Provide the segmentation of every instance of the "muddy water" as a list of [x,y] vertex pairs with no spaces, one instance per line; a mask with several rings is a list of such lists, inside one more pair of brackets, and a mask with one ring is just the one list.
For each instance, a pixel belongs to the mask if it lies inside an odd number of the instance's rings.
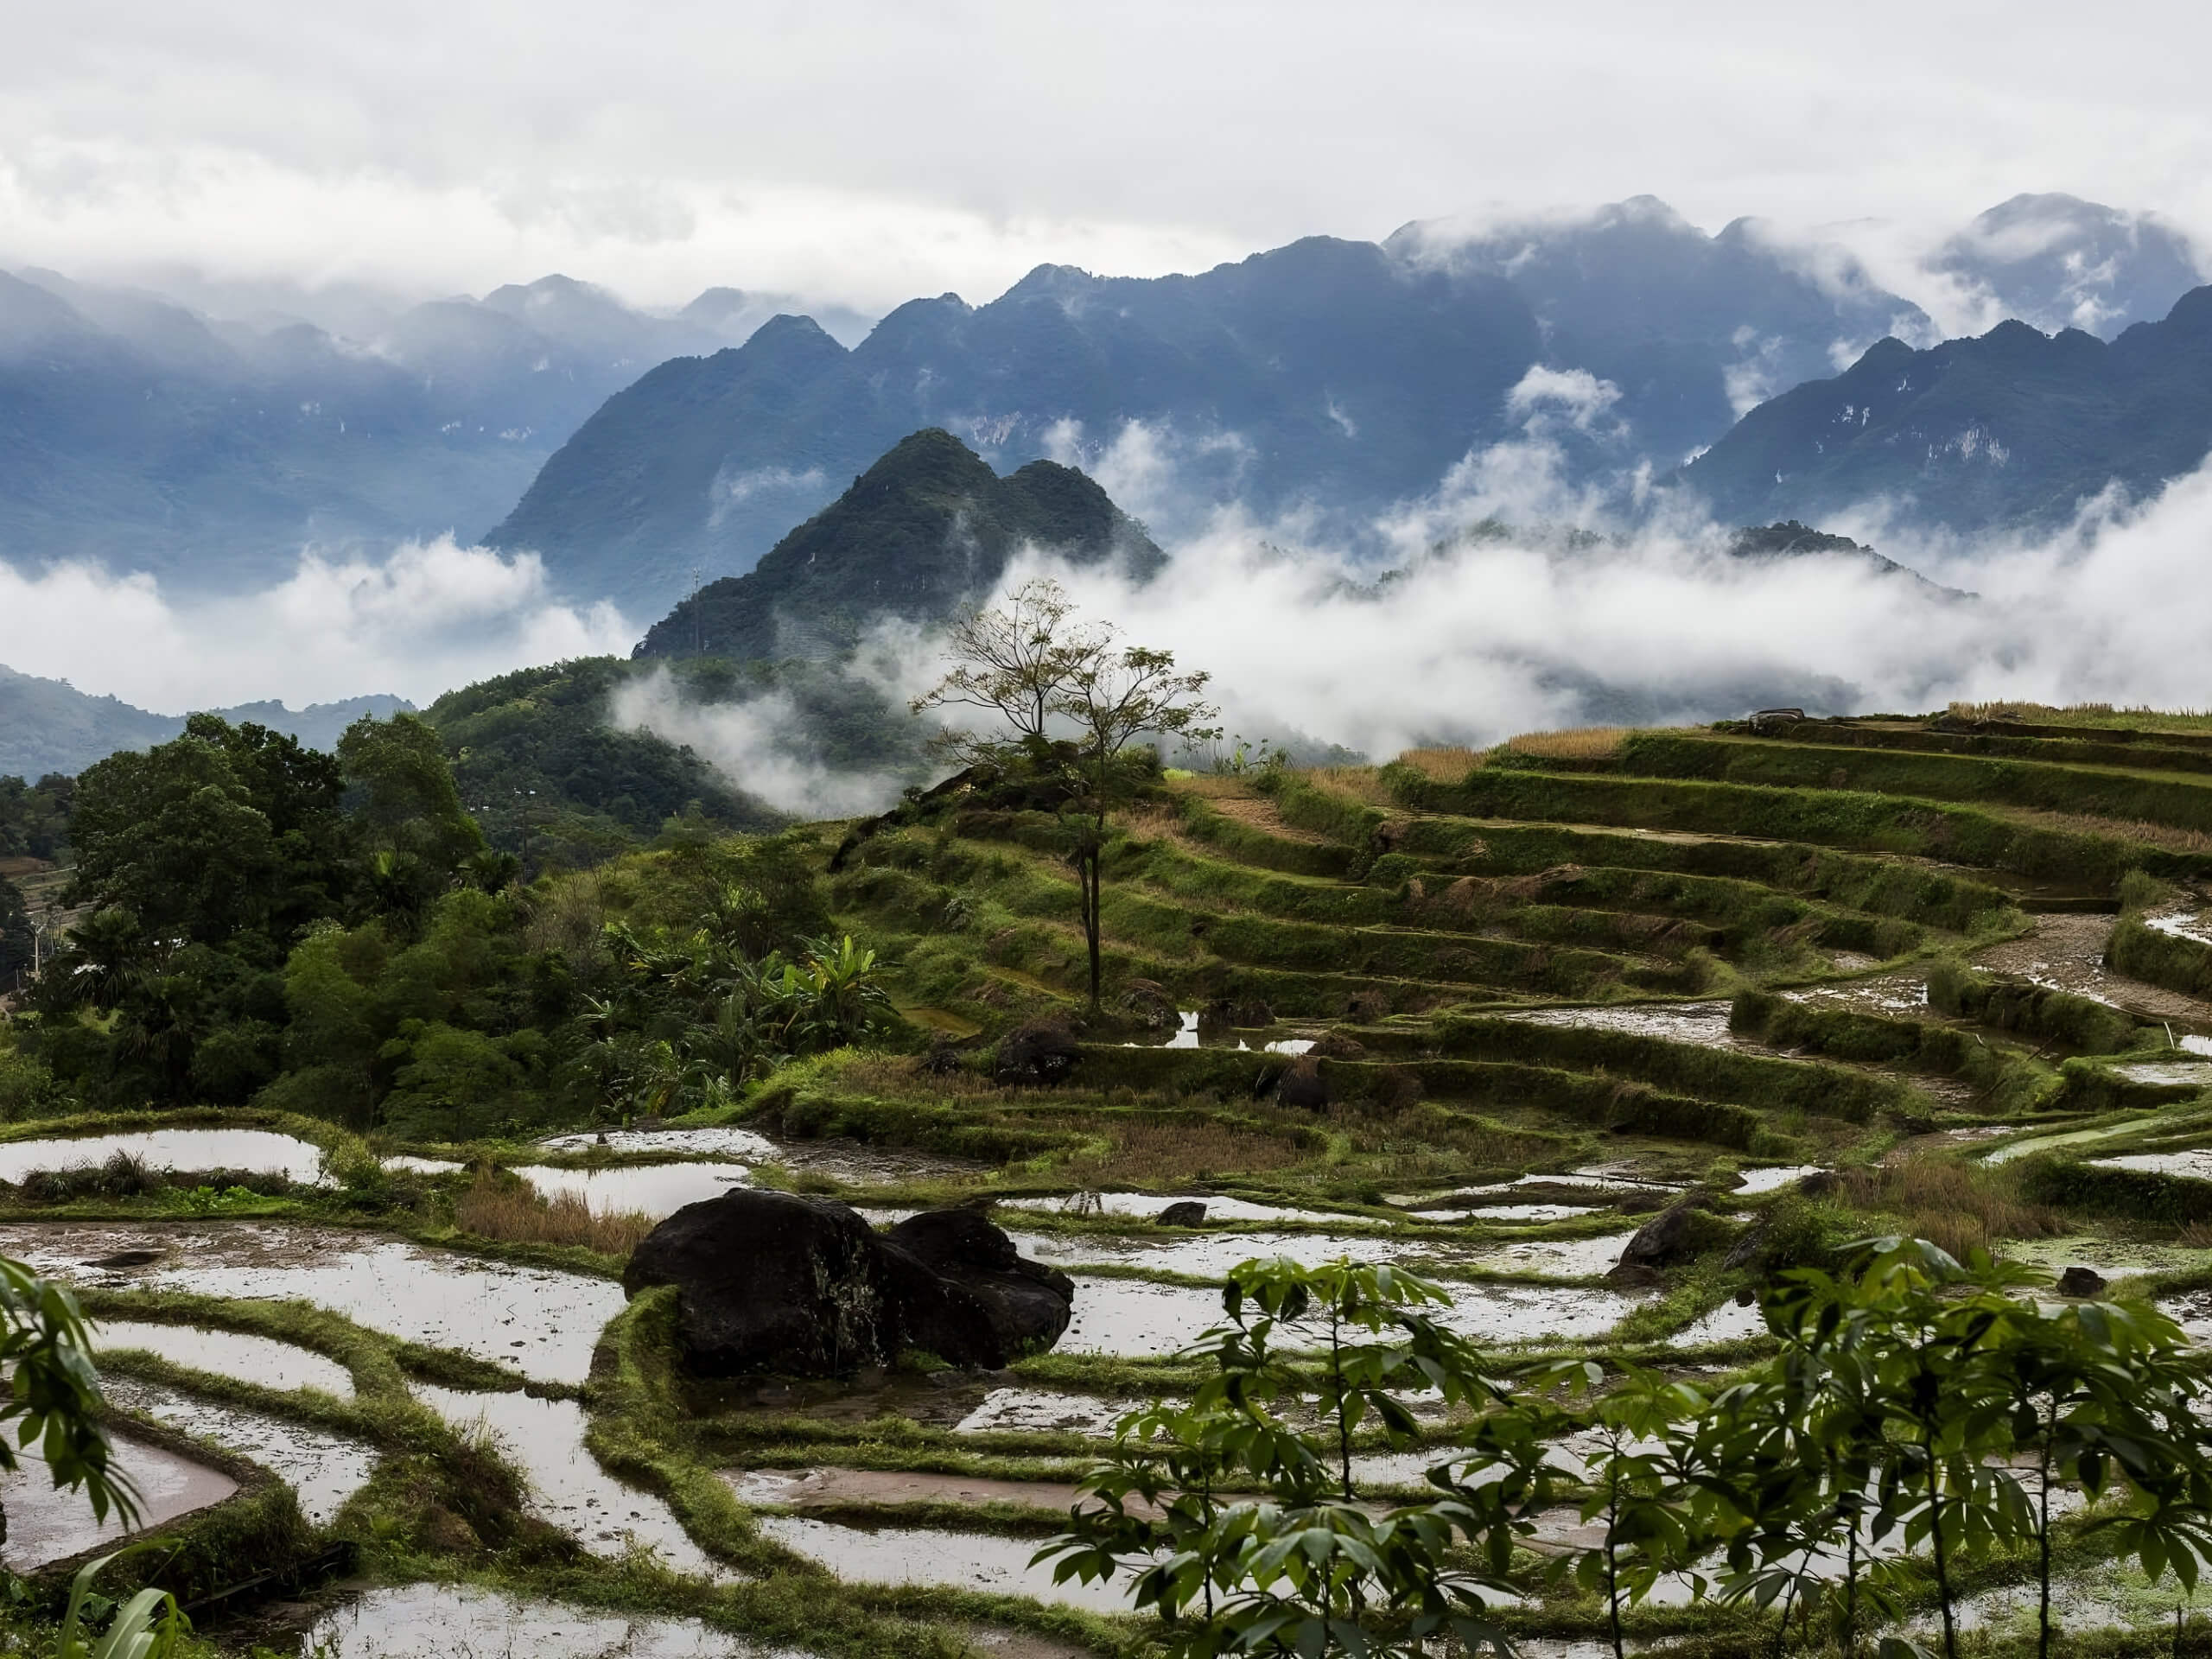
[[1103,1585],[1053,1584],[1051,1564],[1029,1565],[1039,1541],[925,1528],[868,1529],[804,1516],[762,1515],[756,1522],[763,1535],[829,1567],[841,1578],[854,1582],[944,1586],[988,1593],[1019,1595],[1104,1613],[1131,1611],[1128,1594],[1133,1576],[1125,1573]]
[[1358,1262],[1465,1262],[1475,1259],[1465,1247],[1452,1243],[1373,1236],[1253,1232],[1213,1233],[1195,1231],[1186,1237],[1135,1238],[1094,1235],[1010,1234],[1018,1249],[1027,1257],[1065,1268],[1084,1264],[1128,1266],[1143,1270],[1221,1279],[1243,1261],[1282,1255],[1309,1268],[1344,1257]]
[[2200,1087],[2212,1086],[2212,1062],[2202,1058],[2183,1058],[2139,1062],[2112,1066],[2113,1073],[2129,1081],[2145,1084]]
[[1764,1046],[1738,1036],[1729,1030],[1730,1002],[1724,1001],[1587,1007],[1560,1007],[1503,1014],[1497,1017],[1531,1024],[1611,1031],[1703,1046],[1763,1050]]
[[1732,1191],[1737,1197],[1770,1192],[1797,1183],[1811,1176],[1824,1173],[1821,1166],[1798,1166],[1739,1171],[1738,1185]]
[[259,1130],[174,1128],[127,1134],[21,1141],[0,1145],[0,1179],[19,1183],[26,1173],[103,1163],[119,1151],[141,1160],[150,1167],[168,1171],[226,1169],[278,1173],[295,1182],[311,1183],[320,1178],[322,1154],[319,1147],[292,1136]]
[[1017,1388],[996,1388],[955,1426],[955,1432],[968,1433],[1012,1432],[1039,1433],[1072,1433],[1099,1438],[1111,1437],[1120,1419],[1141,1403],[1131,1399],[1109,1399],[1047,1389]]
[[581,1197],[591,1211],[598,1214],[641,1213],[658,1220],[692,1203],[704,1201],[750,1183],[750,1169],[736,1163],[680,1162],[669,1164],[630,1166],[588,1171],[539,1166],[517,1166],[512,1171],[550,1198],[568,1193]]
[[2116,918],[2107,915],[2050,914],[2037,917],[2031,932],[2023,938],[1981,950],[1973,958],[1979,965],[1996,971],[2020,975],[2038,984],[2082,995],[2152,1018],[2212,1020],[2212,1004],[2107,971],[2103,958]]
[[1985,1161],[1993,1164],[2002,1163],[2060,1147],[2085,1145],[2134,1133],[2156,1122],[2155,1117],[2143,1116],[2096,1128],[2056,1134],[2032,1136],[1997,1147],[1986,1155]]
[[748,1166],[770,1163],[821,1174],[853,1185],[885,1185],[939,1176],[970,1173],[988,1166],[978,1161],[833,1139],[778,1142],[753,1131],[729,1126],[696,1128],[614,1129],[556,1135],[538,1143],[548,1152],[585,1154],[597,1149],[613,1154],[714,1158]]
[[634,1542],[652,1548],[671,1569],[683,1573],[723,1580],[734,1576],[731,1569],[710,1559],[693,1543],[664,1499],[624,1484],[605,1471],[583,1443],[588,1421],[581,1406],[574,1401],[538,1399],[522,1393],[474,1393],[418,1382],[413,1387],[416,1396],[459,1428],[480,1423],[495,1436],[504,1452],[528,1477],[539,1516],[569,1531],[590,1553],[619,1560]]
[[1332,1212],[1276,1206],[1207,1194],[1164,1195],[1124,1192],[1078,1193],[1064,1198],[1007,1199],[1001,1207],[1017,1210],[1026,1209],[1079,1215],[1094,1214],[1152,1219],[1171,1205],[1191,1200],[1205,1204],[1206,1220],[1212,1223],[1258,1221],[1306,1222],[1340,1224],[1362,1218]]
[[112,1320],[93,1327],[95,1349],[137,1349],[177,1364],[276,1389],[315,1389],[343,1399],[353,1397],[353,1382],[346,1368],[329,1357],[291,1344],[255,1335],[162,1323]]
[[[1224,1318],[1221,1294],[1213,1289],[1076,1275],[1077,1292],[1071,1324],[1055,1351],[1140,1357],[1164,1356],[1187,1346]],[[1452,1286],[1454,1305],[1435,1315],[1440,1322],[1484,1344],[1511,1343],[1546,1338],[1577,1339],[1601,1336],[1635,1306],[1637,1299],[1612,1290],[1504,1285]]]
[[1794,988],[1780,993],[1789,1000],[1823,1007],[1882,1015],[1912,1014],[1928,1007],[1925,974],[1907,972],[1884,976],[1873,978]]
[[1729,1301],[1700,1317],[1669,1340],[1676,1345],[1690,1346],[1760,1337],[1768,1334],[1764,1317],[1757,1305],[1743,1306]]
[[2110,1281],[2138,1274],[2202,1269],[2212,1258],[2212,1252],[2181,1246],[2134,1242],[2094,1235],[2005,1242],[2000,1255],[2048,1274],[2053,1281],[2069,1266],[2086,1266]]
[[1020,1480],[911,1471],[899,1471],[844,1467],[817,1467],[806,1469],[732,1470],[721,1475],[741,1502],[751,1506],[805,1508],[858,1503],[887,1504],[931,1502],[980,1505],[999,1502],[1065,1513],[1082,1496],[1073,1483]]
[[2091,1161],[2108,1166],[2212,1180],[2212,1151],[2194,1149],[2176,1152],[2139,1154],[2095,1159]]
[[320,1659],[808,1659],[797,1649],[765,1648],[689,1620],[602,1612],[548,1601],[524,1600],[478,1586],[426,1585],[374,1588],[318,1621],[302,1640],[302,1654]]
[[1577,1278],[1601,1275],[1615,1266],[1635,1232],[1631,1230],[1575,1240],[1526,1240],[1480,1250],[1471,1258],[1474,1264],[1488,1271],[1539,1274],[1557,1277]]
[[[582,1383],[600,1332],[626,1304],[621,1287],[612,1281],[486,1260],[341,1229],[258,1223],[152,1227],[47,1223],[0,1227],[0,1249],[29,1262],[36,1269],[79,1282],[177,1290],[241,1300],[303,1300],[399,1339],[446,1347],[510,1366],[535,1381]],[[157,1252],[153,1262],[109,1268],[97,1264],[135,1249]]]
[[[123,1529],[111,1510],[105,1523],[96,1523],[83,1492],[54,1490],[43,1460],[34,1447],[21,1451],[22,1467],[0,1478],[0,1506],[5,1509],[8,1535],[0,1547],[0,1561],[14,1571],[25,1572],[123,1537]],[[216,1471],[118,1431],[112,1437],[115,1463],[137,1487],[142,1525],[149,1530],[228,1497],[238,1491],[237,1483]]]
[[294,1490],[302,1513],[314,1525],[325,1526],[373,1474],[377,1457],[371,1448],[324,1431],[250,1409],[207,1400],[168,1387],[126,1377],[109,1377],[104,1384],[106,1394],[119,1407],[171,1425],[262,1465]]

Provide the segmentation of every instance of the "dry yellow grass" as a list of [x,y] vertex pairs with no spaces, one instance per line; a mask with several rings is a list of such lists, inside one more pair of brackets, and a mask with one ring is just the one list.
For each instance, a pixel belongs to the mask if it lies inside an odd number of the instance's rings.
[[1365,804],[1387,807],[1395,804],[1393,796],[1381,778],[1379,767],[1370,766],[1312,769],[1298,775],[1314,788]]
[[1445,746],[1408,749],[1397,757],[1399,763],[1415,769],[1433,780],[1447,784],[1459,784],[1483,760],[1484,752],[1461,746]]
[[1503,747],[1521,754],[1546,759],[1574,760],[1607,759],[1616,755],[1632,728],[1619,727],[1597,727],[1523,734],[1510,739]]
[[1840,1173],[1840,1196],[1851,1205],[1899,1217],[1901,1232],[1927,1239],[1961,1259],[1976,1248],[1993,1250],[2004,1240],[2061,1236],[2069,1229],[2055,1211],[2027,1202],[2019,1194],[2018,1166],[1978,1165],[1935,1153],[1904,1154],[1873,1168],[1852,1168]]
[[655,1225],[652,1218],[640,1212],[594,1212],[581,1195],[563,1192],[549,1200],[525,1185],[494,1175],[487,1169],[454,1205],[456,1225],[480,1236],[509,1242],[578,1245],[610,1255],[626,1256]]

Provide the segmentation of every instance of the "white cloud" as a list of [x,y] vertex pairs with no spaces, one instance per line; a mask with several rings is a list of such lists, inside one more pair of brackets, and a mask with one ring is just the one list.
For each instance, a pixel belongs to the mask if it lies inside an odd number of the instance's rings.
[[746,792],[777,809],[810,818],[839,817],[881,810],[896,798],[901,780],[888,773],[836,771],[797,749],[795,735],[799,727],[799,714],[790,695],[778,690],[744,702],[702,705],[686,701],[664,668],[616,689],[610,717],[619,729],[648,731],[671,742],[690,747]]
[[403,544],[381,559],[304,552],[289,579],[260,591],[214,600],[171,601],[148,575],[114,575],[92,564],[60,564],[31,575],[0,563],[0,663],[32,676],[69,679],[79,689],[168,714],[274,697],[295,704],[389,692],[423,703],[448,690],[511,668],[628,650],[638,632],[607,603],[579,607],[555,601],[536,555],[505,556],[443,539]]
[[1507,393],[1506,410],[1510,417],[1527,420],[1556,410],[1578,430],[1589,433],[1621,398],[1620,388],[1582,368],[1562,370],[1538,365],[1531,367]]
[[529,7],[516,0],[278,5],[272,0],[82,0],[12,9],[0,77],[0,262],[189,261],[232,275],[390,276],[429,289],[480,289],[557,267],[654,302],[722,281],[873,304],[953,287],[980,297],[1048,258],[1135,274],[1194,268],[1312,232],[1370,237],[1490,194],[1509,155],[1514,210],[1656,192],[1698,221],[1881,213],[1957,221],[2023,188],[2069,190],[2212,224],[2198,69],[2212,36],[2200,10],[2123,3],[2088,26],[2056,0],[2024,0],[1994,29],[1980,10],[1870,0],[1840,31],[1820,12],[1709,0],[1689,30],[1668,10],[1610,0],[1493,20],[1420,0],[1374,0],[1353,31],[1325,0],[1198,8],[1147,0],[1102,9],[967,0],[926,7],[849,0],[795,8],[670,0],[649,9]]

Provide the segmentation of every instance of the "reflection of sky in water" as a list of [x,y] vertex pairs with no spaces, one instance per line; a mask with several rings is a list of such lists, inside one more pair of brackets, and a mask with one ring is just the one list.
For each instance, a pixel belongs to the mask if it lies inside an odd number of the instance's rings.
[[806,1659],[792,1649],[766,1649],[693,1620],[617,1614],[543,1601],[523,1600],[475,1586],[416,1585],[372,1589],[321,1618],[305,1637],[302,1651],[338,1659]]
[[663,1498],[626,1485],[604,1471],[583,1443],[587,1421],[582,1407],[574,1401],[539,1399],[523,1393],[471,1392],[416,1382],[416,1395],[457,1427],[481,1421],[493,1431],[503,1448],[526,1471],[540,1516],[569,1531],[593,1554],[620,1560],[631,1536],[652,1548],[677,1572],[709,1577],[729,1577],[729,1572],[694,1545]]
[[213,1402],[159,1384],[118,1377],[105,1382],[106,1393],[118,1405],[172,1425],[217,1444],[268,1469],[293,1489],[303,1514],[314,1526],[327,1526],[352,1496],[367,1484],[378,1459],[372,1448],[327,1432],[240,1407]]
[[281,1173],[294,1182],[312,1183],[320,1177],[321,1149],[292,1136],[261,1130],[167,1128],[138,1133],[16,1141],[0,1146],[0,1179],[19,1183],[28,1173],[102,1164],[118,1152],[127,1153],[156,1169],[181,1171],[223,1169]]
[[601,1215],[638,1211],[658,1220],[692,1203],[710,1199],[750,1182],[750,1170],[745,1166],[734,1163],[686,1162],[622,1166],[587,1171],[542,1166],[516,1166],[512,1172],[549,1198],[562,1194],[581,1195],[591,1211]]
[[335,1360],[295,1344],[257,1335],[149,1322],[113,1320],[93,1326],[94,1350],[128,1348],[141,1350],[175,1363],[277,1389],[317,1389],[341,1398],[351,1398],[354,1391],[351,1374]]

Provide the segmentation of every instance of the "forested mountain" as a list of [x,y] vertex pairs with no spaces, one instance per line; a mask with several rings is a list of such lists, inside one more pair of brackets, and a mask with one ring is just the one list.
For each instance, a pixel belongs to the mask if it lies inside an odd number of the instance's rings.
[[682,591],[694,566],[713,574],[747,569],[791,519],[817,507],[899,435],[933,424],[953,431],[1001,469],[1047,455],[1095,454],[1133,421],[1148,423],[1173,447],[1180,480],[1204,503],[1238,499],[1262,512],[1317,508],[1345,524],[1433,486],[1466,452],[1513,434],[1528,414],[1507,396],[1533,365],[1584,368],[1618,386],[1618,438],[1583,455],[1586,467],[1624,468],[1645,453],[1668,466],[1720,432],[1770,385],[1831,367],[1828,348],[1839,337],[1868,342],[1919,314],[1864,280],[1831,294],[1738,226],[1713,238],[1648,200],[1623,206],[1541,242],[1467,239],[1442,226],[1409,226],[1384,245],[1314,238],[1201,274],[1140,281],[1045,266],[980,308],[950,295],[902,306],[849,353],[803,318],[779,319],[739,350],[664,365],[607,403],[550,461],[491,542],[541,551],[571,587],[639,599]]
[[2139,495],[2201,465],[2212,448],[2212,286],[2186,294],[2161,322],[2136,324],[2109,343],[2077,329],[2048,336],[2019,321],[1919,352],[1893,339],[1879,342],[1843,375],[1800,386],[1754,410],[1683,474],[1720,518],[1741,522],[1789,517],[1810,520],[1881,498],[1916,520],[1962,531],[2059,524],[2113,481]]
[[[110,696],[88,696],[63,681],[25,676],[0,664],[0,775],[34,779],[48,773],[73,774],[117,751],[144,749],[175,738],[185,730],[186,717],[150,713]],[[280,702],[262,702],[215,712],[235,725],[251,721],[296,738],[310,747],[329,749],[346,726],[364,715],[386,717],[412,705],[389,696],[369,696],[291,710]]]
[[1141,575],[1155,569],[1163,556],[1141,527],[1119,510],[1097,484],[1081,472],[1048,461],[1033,461],[1003,479],[950,433],[931,428],[894,445],[828,508],[789,533],[748,574],[709,583],[653,626],[636,651],[639,657],[716,656],[730,659],[832,659],[849,650],[869,619],[888,613],[923,621],[940,620],[995,584],[1013,554],[1026,543],[1055,550],[1080,563],[1120,556]]
[[1932,336],[1932,322],[1916,303],[1881,289],[1857,260],[1834,248],[1817,258],[1750,219],[1738,219],[1709,237],[1658,200],[1645,195],[1573,218],[1463,226],[1449,220],[1410,223],[1385,245],[1408,262],[1504,279],[1529,302],[1542,326],[1546,363],[1585,369],[1620,390],[1611,414],[1628,423],[1637,451],[1669,466],[1726,429],[1738,416],[1772,393],[1834,370],[1834,349],[1864,346],[1886,335]]
[[340,338],[302,321],[216,321],[149,293],[79,283],[48,270],[0,276],[0,555],[24,567],[76,556],[158,575],[171,589],[229,592],[288,573],[304,543],[383,545],[404,536],[474,535],[509,509],[551,450],[611,394],[660,360],[741,340],[759,320],[759,307],[733,289],[709,290],[678,317],[647,316],[588,285],[559,276],[362,320],[368,335]]

